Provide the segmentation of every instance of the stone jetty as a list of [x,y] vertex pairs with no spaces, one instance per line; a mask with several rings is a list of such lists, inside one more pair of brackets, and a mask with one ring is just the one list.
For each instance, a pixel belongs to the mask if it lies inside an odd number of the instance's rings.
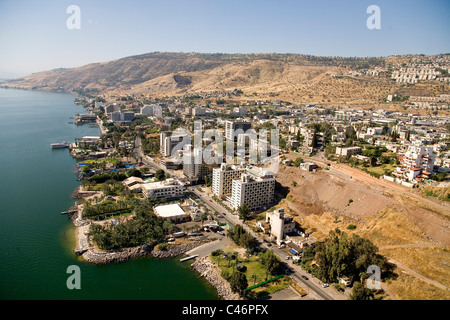
[[208,256],[206,256],[196,260],[195,262],[191,264],[191,267],[199,273],[203,277],[217,290],[218,294],[222,299],[227,300],[243,300],[238,294],[232,292],[230,285],[226,279],[222,278],[220,269],[210,260]]
[[167,249],[163,250],[159,250],[155,249],[151,252],[152,256],[156,257],[157,258],[172,258],[178,256],[187,252],[193,249],[198,246],[211,241],[210,239],[206,239],[204,240],[200,240],[193,242],[185,244],[171,244]]
[[96,253],[91,250],[87,250],[86,252],[82,254],[82,257],[88,262],[96,264],[105,264],[123,262],[133,258],[141,257],[146,255],[150,252],[144,248],[139,246],[139,247],[130,248],[126,248],[105,253]]

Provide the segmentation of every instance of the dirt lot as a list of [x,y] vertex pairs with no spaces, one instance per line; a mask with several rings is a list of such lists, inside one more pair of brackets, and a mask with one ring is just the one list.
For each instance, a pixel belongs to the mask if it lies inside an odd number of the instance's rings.
[[[323,239],[329,232],[337,227],[348,233],[356,233],[371,240],[380,248],[380,252],[393,261],[397,261],[399,277],[386,284],[393,295],[392,299],[411,299],[414,295],[419,299],[450,299],[448,280],[450,276],[450,222],[449,213],[442,210],[442,206],[429,201],[420,201],[418,197],[402,192],[402,189],[369,182],[371,180],[346,179],[327,170],[320,170],[314,173],[306,172],[298,168],[282,166],[276,176],[277,181],[290,192],[288,197],[279,203],[277,207],[284,207],[294,218],[298,222],[318,239]],[[357,228],[353,230],[346,228],[352,223]],[[293,180],[297,182],[296,186],[291,185]]]

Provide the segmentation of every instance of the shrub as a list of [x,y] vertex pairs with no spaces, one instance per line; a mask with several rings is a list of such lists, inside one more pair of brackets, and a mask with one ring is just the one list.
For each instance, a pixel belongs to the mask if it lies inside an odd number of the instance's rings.
[[166,251],[170,246],[170,244],[168,243],[162,243],[157,245],[157,250],[164,251]]
[[212,251],[211,254],[213,256],[218,256],[222,254],[223,254],[223,250],[219,249]]

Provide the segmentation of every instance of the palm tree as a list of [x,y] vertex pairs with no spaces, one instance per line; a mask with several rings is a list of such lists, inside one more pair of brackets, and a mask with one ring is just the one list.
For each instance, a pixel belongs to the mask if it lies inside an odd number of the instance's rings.
[[256,284],[257,276],[256,274],[252,274],[251,277],[252,282],[253,280],[253,285],[255,285]]
[[205,213],[201,213],[200,216],[201,223],[201,227],[203,227],[203,224],[206,219],[206,214]]
[[359,273],[360,281],[363,285],[364,281],[364,280],[366,277],[367,276],[365,272],[361,272]]

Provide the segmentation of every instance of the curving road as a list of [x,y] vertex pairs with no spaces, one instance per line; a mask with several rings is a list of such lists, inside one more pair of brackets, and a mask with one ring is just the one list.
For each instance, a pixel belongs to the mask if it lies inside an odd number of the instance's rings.
[[[289,267],[292,272],[291,277],[295,280],[303,287],[308,289],[308,294],[319,300],[347,300],[346,296],[338,292],[333,287],[323,288],[322,283],[316,278],[309,274],[299,266],[292,264],[292,260],[289,260]],[[272,251],[279,257],[281,261],[286,261],[286,252],[276,246],[268,247],[266,243],[264,243],[261,236],[255,233],[246,225],[241,223],[243,222],[237,216],[230,213],[220,204],[213,199],[204,191],[200,192],[196,187],[190,187],[189,190],[196,195],[203,203],[205,205],[212,210],[218,212],[220,217],[232,227],[237,224],[241,224],[264,248]],[[135,147],[133,153],[139,158],[141,158],[142,162],[156,170],[161,169],[172,175],[177,175],[171,170],[169,170],[160,166],[153,161],[147,158],[142,151],[140,136],[136,136],[135,141]],[[308,278],[308,281],[301,277],[304,276]]]
[[[308,289],[308,294],[319,300],[347,300],[346,296],[336,291],[333,287],[323,288],[322,286],[322,282],[308,273],[303,269],[300,266],[292,264],[292,260],[288,260],[289,268],[292,272],[291,276],[303,287]],[[242,222],[237,216],[230,213],[218,203],[204,192],[200,192],[196,187],[190,189],[206,206],[215,211],[232,227],[237,224],[242,224]],[[266,243],[264,243],[261,236],[253,232],[245,223],[243,226],[245,230],[249,232],[253,237],[257,239],[261,247],[272,251],[279,257],[281,261],[286,261],[285,257],[287,255],[285,251],[275,246],[268,247]],[[301,276],[305,276],[309,279],[307,281]]]

